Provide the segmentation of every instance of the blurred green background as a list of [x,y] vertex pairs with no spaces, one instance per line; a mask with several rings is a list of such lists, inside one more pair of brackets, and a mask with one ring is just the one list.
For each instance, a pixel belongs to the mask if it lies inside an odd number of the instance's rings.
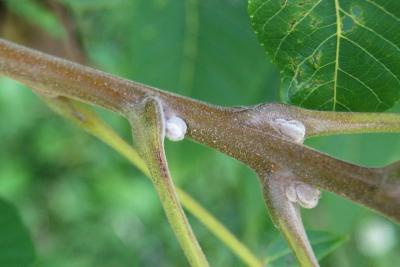
[[[36,266],[56,267],[188,266],[167,222],[151,183],[123,158],[107,146],[53,113],[28,89],[11,80],[0,77],[0,197],[16,205],[33,240],[37,255]],[[124,77],[215,104],[234,106],[279,101],[279,72],[268,60],[251,30],[245,0],[54,0],[43,1],[23,0],[0,0],[0,30],[2,36],[47,52],[66,57]],[[165,143],[173,179],[214,214],[262,259],[271,256],[273,243],[280,236],[266,213],[256,176],[240,163],[220,153],[187,140],[177,143]],[[339,239],[348,238],[341,246],[320,262],[322,266],[383,266],[391,267],[400,265],[400,227],[364,208],[329,193],[324,193],[318,207],[303,214],[307,229],[328,232]],[[339,158],[368,166],[381,166],[400,159],[400,134],[369,134],[312,139],[306,142],[311,146]],[[189,215],[193,228],[212,266],[244,266],[226,247],[195,219]],[[129,143],[131,137],[128,123],[111,112],[97,110]],[[400,104],[391,111],[400,112]],[[278,266],[290,266],[290,262],[286,262]]]

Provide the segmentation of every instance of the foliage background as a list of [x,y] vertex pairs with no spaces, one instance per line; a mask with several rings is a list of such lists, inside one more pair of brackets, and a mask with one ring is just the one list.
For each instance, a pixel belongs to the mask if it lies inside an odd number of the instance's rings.
[[[186,266],[186,262],[169,226],[150,182],[124,159],[105,145],[51,112],[31,91],[8,79],[0,77],[0,197],[15,204],[32,236],[37,252],[37,266],[116,266]],[[0,4],[0,27],[2,36],[57,54],[62,54],[63,45],[71,36],[65,26],[71,25],[88,64],[112,73],[184,95],[221,105],[251,105],[263,102],[279,101],[279,73],[265,56],[251,29],[244,0],[60,0],[56,1],[2,0]],[[269,245],[280,236],[267,215],[255,175],[241,164],[218,152],[186,140],[179,143],[166,143],[167,153],[174,181],[189,192],[215,215],[254,251],[264,259],[269,255]],[[398,226],[366,209],[331,194],[324,193],[319,206],[313,210],[303,212],[307,229],[328,231],[340,237],[349,237],[348,241],[321,262],[322,266],[395,266],[400,256],[400,231]],[[369,166],[380,166],[400,159],[400,138],[398,134],[371,134],[317,138],[306,141],[313,147],[342,159]],[[376,218],[395,227],[397,245],[379,258],[363,254],[357,245],[358,228]],[[194,230],[213,266],[242,266],[235,256],[189,214]],[[128,123],[114,114],[103,110],[97,110],[126,140],[130,140],[130,131]],[[69,16],[63,17],[53,10],[61,5]],[[400,104],[391,111],[400,111]]]

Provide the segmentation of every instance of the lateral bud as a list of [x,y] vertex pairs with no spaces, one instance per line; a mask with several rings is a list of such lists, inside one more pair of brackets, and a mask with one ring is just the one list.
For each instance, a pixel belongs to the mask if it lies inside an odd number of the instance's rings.
[[306,184],[302,183],[293,183],[286,187],[285,192],[286,196],[288,200],[294,203],[298,203],[301,207],[309,209],[316,207],[319,201],[321,192],[316,188]]
[[187,131],[187,125],[184,120],[179,117],[175,116],[166,119],[165,124],[165,134],[168,139],[172,141],[179,141],[183,140]]
[[304,124],[301,122],[296,120],[276,119],[273,122],[275,128],[283,135],[294,142],[301,144],[304,140],[306,131]]

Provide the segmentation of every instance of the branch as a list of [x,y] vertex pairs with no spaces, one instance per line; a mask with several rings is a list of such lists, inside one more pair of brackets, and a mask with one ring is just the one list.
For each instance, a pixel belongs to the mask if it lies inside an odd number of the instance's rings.
[[193,232],[182,208],[169,171],[164,149],[165,125],[165,119],[161,103],[155,98],[150,97],[144,99],[142,103],[136,105],[134,110],[128,116],[131,125],[134,138],[134,142],[140,155],[143,159],[147,166],[151,175],[152,181],[157,191],[167,217],[184,252],[191,266],[196,267],[205,267],[209,266],[206,258]]
[[[350,113],[340,113],[333,115],[328,112],[308,111],[297,108],[288,108],[282,113],[282,105],[270,104],[246,108],[226,108],[215,106],[166,92],[133,82],[36,51],[0,39],[0,73],[15,79],[48,96],[63,96],[107,108],[127,116],[132,110],[134,105],[146,97],[153,96],[160,99],[166,116],[176,115],[184,119],[188,127],[188,136],[198,142],[217,149],[245,163],[257,171],[263,172],[281,165],[288,165],[296,171],[295,175],[302,181],[312,185],[338,194],[377,210],[400,222],[400,195],[392,193],[399,187],[397,179],[388,184],[384,177],[396,174],[397,167],[371,169],[358,166],[341,161],[289,141],[267,121],[269,114],[282,115],[283,119],[302,118],[308,132],[312,135],[320,134],[337,133],[334,127],[339,127],[340,132],[361,131],[364,127],[365,131],[400,131],[398,124],[399,114],[375,114],[368,119],[366,115]],[[358,119],[363,118],[356,128],[349,118]],[[304,112],[296,114],[300,109]]]
[[287,188],[291,186],[293,178],[290,172],[278,171],[275,173],[263,173],[259,176],[261,181],[265,200],[272,219],[275,225],[282,233],[288,242],[295,254],[297,259],[301,266],[314,267],[318,267],[319,265],[306,234],[302,221],[300,211],[300,207],[295,203],[288,200],[287,195]]
[[329,112],[309,110],[293,106],[282,104],[262,104],[243,111],[246,115],[252,118],[251,122],[245,123],[249,126],[264,129],[267,131],[274,131],[274,121],[283,118],[287,120],[296,120],[302,122],[307,130],[306,137],[340,134],[368,133],[391,132],[400,132],[400,114],[382,113]]
[[[20,81],[36,91],[49,97],[57,97],[61,96],[97,105],[118,112],[129,119],[143,100],[150,97],[158,100],[165,118],[178,117],[184,121],[188,128],[187,136],[200,143],[214,148],[243,162],[260,174],[278,175],[280,170],[289,170],[296,181],[311,185],[316,188],[330,191],[374,209],[400,222],[400,162],[381,168],[368,168],[348,163],[323,154],[296,142],[310,136],[344,133],[371,132],[400,132],[400,116],[396,114],[354,113],[339,113],[314,111],[278,104],[266,104],[253,107],[227,108],[212,105],[166,92],[144,85],[113,76],[99,71],[34,51],[0,39],[0,73]],[[262,179],[264,188],[268,183]]]
[[[89,109],[78,103],[65,98],[43,98],[44,101],[55,111],[62,116],[68,118],[77,125],[104,142],[122,155],[132,163],[136,167],[148,177],[151,176],[145,164],[139,154],[100,118],[93,112]],[[246,264],[251,267],[259,267],[263,265],[262,261],[247,247],[239,240],[219,221],[181,188],[175,187],[183,207],[195,217],[210,231],[226,245],[236,255]]]

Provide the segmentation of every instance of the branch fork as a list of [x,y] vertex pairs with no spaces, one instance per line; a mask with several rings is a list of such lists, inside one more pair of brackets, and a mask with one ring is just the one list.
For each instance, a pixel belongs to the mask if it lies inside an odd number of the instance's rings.
[[[229,108],[212,105],[170,93],[145,85],[130,81],[17,45],[8,41],[0,39],[0,74],[10,77],[21,82],[41,94],[53,97],[63,97],[100,106],[122,114],[132,123],[136,146],[150,170],[154,183],[158,189],[169,219],[193,266],[207,266],[204,256],[199,248],[180,206],[168,169],[163,148],[164,135],[177,140],[186,136],[197,142],[214,148],[245,163],[258,173],[266,201],[274,221],[288,241],[302,266],[318,266],[314,255],[308,241],[300,218],[298,205],[287,198],[287,189],[294,183],[332,192],[376,210],[400,223],[400,162],[381,168],[367,168],[336,159],[307,147],[302,144],[304,138],[321,135],[376,132],[400,132],[400,114],[390,114],[331,112],[313,111],[282,104],[263,104],[251,107]],[[302,194],[310,189],[296,185],[295,190],[299,201],[307,200],[309,195]],[[169,210],[178,211],[169,215]],[[311,195],[311,200],[316,196]]]

